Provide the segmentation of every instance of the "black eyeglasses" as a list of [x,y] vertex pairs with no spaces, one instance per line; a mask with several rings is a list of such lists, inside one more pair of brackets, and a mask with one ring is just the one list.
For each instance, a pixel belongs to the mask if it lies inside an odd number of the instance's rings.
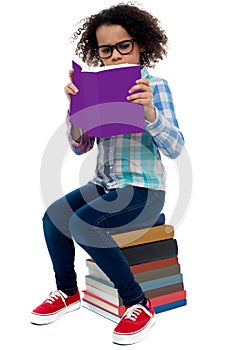
[[114,48],[115,49],[121,54],[124,55],[126,55],[132,52],[134,48],[134,42],[137,40],[133,39],[128,39],[130,40],[126,40],[116,43],[118,44],[112,45],[104,45],[98,46],[98,51],[100,58],[105,59],[109,58],[112,56]]

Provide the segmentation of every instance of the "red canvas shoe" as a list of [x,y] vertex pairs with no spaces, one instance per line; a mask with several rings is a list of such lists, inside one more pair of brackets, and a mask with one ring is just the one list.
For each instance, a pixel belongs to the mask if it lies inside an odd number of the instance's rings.
[[137,304],[132,306],[127,309],[118,325],[114,330],[112,339],[114,343],[118,344],[127,345],[135,343],[140,341],[146,337],[149,332],[150,328],[154,325],[155,321],[155,314],[153,308],[152,309],[149,299],[148,302],[148,309],[141,304]]
[[59,317],[68,312],[76,310],[80,308],[81,304],[79,290],[72,296],[68,296],[63,291],[58,290],[50,293],[48,298],[40,305],[32,311],[31,316],[31,323],[39,325],[43,325],[51,323],[57,320]]

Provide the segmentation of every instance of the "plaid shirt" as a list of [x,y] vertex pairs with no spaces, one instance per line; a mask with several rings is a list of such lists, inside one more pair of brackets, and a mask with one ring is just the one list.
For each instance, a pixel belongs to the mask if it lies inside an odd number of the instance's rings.
[[158,190],[165,190],[166,186],[166,175],[164,167],[161,160],[161,153],[172,159],[176,158],[181,153],[184,143],[184,139],[179,127],[175,114],[173,101],[170,89],[166,80],[149,75],[147,70],[144,66],[141,71],[142,78],[148,78],[153,92],[153,103],[156,110],[157,118],[155,122],[150,123],[145,119],[146,131],[142,133],[128,134],[114,136],[106,138],[101,138],[89,137],[85,131],[82,131],[80,143],[76,143],[71,136],[71,126],[69,113],[67,116],[67,133],[69,142],[72,149],[78,155],[84,154],[92,149],[96,141],[98,150],[95,174],[94,178],[88,181],[103,186],[107,193],[109,189],[116,188],[120,188],[131,185]]

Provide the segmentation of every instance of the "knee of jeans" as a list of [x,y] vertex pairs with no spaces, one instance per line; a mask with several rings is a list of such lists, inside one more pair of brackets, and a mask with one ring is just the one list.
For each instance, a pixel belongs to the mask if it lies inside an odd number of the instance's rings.
[[70,233],[76,242],[79,244],[79,243],[86,244],[88,243],[88,238],[90,230],[94,228],[93,227],[91,223],[90,224],[88,223],[86,218],[88,218],[84,216],[86,215],[82,215],[82,211],[80,210],[79,210],[71,216],[69,223],[69,229]]
[[43,219],[42,217],[43,227],[44,235],[46,240],[52,238],[54,232],[53,227],[53,223],[52,225],[51,219],[50,219],[48,214],[47,211],[44,214]]
[[114,246],[113,241],[109,234],[108,234],[104,228],[95,225],[95,220],[92,215],[87,215],[81,210],[72,215],[69,224],[69,229],[72,236],[77,244],[91,247],[100,248],[108,248]]

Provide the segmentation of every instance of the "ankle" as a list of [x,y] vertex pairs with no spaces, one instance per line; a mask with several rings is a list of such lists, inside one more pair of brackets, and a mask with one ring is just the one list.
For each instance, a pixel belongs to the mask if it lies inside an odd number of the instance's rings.
[[68,296],[72,296],[76,294],[78,290],[78,287],[74,287],[70,288],[65,288],[59,289]]
[[150,308],[149,300],[145,297],[138,303],[142,305],[149,310]]

